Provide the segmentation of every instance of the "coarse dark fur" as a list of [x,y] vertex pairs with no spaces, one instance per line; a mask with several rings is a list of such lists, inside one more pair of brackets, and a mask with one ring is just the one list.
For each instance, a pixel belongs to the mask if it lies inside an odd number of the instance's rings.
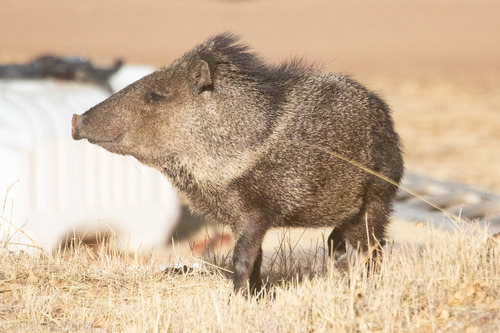
[[379,97],[348,77],[325,73],[301,61],[291,61],[275,66],[265,64],[233,35],[227,33],[216,36],[197,46],[167,67],[162,68],[125,88],[80,116],[73,117],[73,137],[97,144],[114,153],[133,156],[143,163],[157,169],[166,175],[186,200],[191,209],[211,221],[230,225],[236,238],[233,260],[235,290],[245,290],[248,280],[253,288],[261,288],[260,268],[262,260],[261,246],[265,234],[271,227],[311,227],[330,226],[334,228],[329,238],[330,250],[345,251],[346,242],[368,251],[368,242],[383,245],[386,227],[397,187],[325,151],[329,150],[399,183],[404,172],[399,138],[395,131],[389,108]]

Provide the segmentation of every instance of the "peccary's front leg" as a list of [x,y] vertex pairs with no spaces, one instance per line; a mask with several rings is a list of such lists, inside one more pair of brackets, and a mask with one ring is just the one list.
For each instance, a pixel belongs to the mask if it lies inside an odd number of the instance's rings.
[[261,245],[267,228],[261,228],[256,225],[250,225],[252,226],[247,226],[238,239],[235,246],[233,256],[233,270],[234,274],[233,278],[234,288],[236,292],[240,291],[246,295],[247,289],[247,282],[250,282],[251,292],[254,292],[263,285],[260,279],[260,270],[262,262],[262,252]]

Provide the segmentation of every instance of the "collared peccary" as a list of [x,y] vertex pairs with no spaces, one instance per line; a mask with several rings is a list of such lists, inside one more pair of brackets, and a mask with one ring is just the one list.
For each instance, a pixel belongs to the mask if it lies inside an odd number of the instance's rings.
[[385,230],[397,187],[367,171],[371,170],[399,184],[403,171],[400,141],[395,131],[389,108],[378,96],[347,77],[325,73],[301,61],[294,60],[275,66],[266,64],[231,34],[225,33],[212,38],[194,48],[172,63],[130,85],[81,115],[73,115],[73,139],[85,139],[114,153],[133,156],[143,163],[157,169],[169,178],[193,211],[209,220],[231,226],[236,240],[233,256],[235,290],[246,289],[248,279],[252,288],[261,288],[260,268],[262,260],[261,246],[265,234],[271,227],[335,227],[328,240],[330,250],[345,251],[346,242],[368,251],[368,244],[383,246]]

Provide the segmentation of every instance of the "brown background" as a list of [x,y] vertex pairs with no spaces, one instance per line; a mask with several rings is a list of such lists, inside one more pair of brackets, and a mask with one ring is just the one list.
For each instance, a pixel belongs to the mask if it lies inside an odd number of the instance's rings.
[[349,73],[385,97],[393,108],[396,122],[405,144],[407,166],[409,170],[452,181],[468,183],[480,188],[500,192],[500,1],[407,1],[389,0],[367,1],[330,1],[264,0],[232,1],[212,0],[160,1],[118,0],[58,1],[0,0],[0,63],[24,62],[44,53],[85,56],[102,65],[110,64],[117,57],[123,57],[127,63],[148,64],[159,66],[167,64],[197,43],[218,32],[231,31],[238,34],[269,62],[277,62],[288,57],[303,56],[325,66],[329,71]]

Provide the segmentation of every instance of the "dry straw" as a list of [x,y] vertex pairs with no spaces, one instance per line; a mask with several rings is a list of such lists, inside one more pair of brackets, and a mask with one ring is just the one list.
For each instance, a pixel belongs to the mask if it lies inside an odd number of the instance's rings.
[[[93,250],[77,242],[70,248],[52,253],[39,252],[39,256],[7,251],[8,239],[0,243],[0,332],[47,332],[51,331],[100,332],[118,331],[125,332],[347,332],[494,332],[500,327],[499,270],[500,264],[499,241],[480,228],[473,232],[458,223],[455,233],[431,233],[424,246],[401,245],[396,248],[387,245],[379,272],[367,274],[363,258],[353,252],[337,261],[329,260],[321,244],[306,251],[284,231],[275,253],[265,263],[263,269],[266,287],[261,298],[248,300],[231,292],[230,261],[211,255],[208,260],[192,259],[203,264],[204,269],[185,271],[181,274],[163,272],[153,253],[129,253],[118,251],[112,236]],[[373,171],[323,148],[318,148],[384,180],[394,183]],[[0,222],[12,225],[8,218],[2,217]],[[460,221],[448,213],[447,218]]]

